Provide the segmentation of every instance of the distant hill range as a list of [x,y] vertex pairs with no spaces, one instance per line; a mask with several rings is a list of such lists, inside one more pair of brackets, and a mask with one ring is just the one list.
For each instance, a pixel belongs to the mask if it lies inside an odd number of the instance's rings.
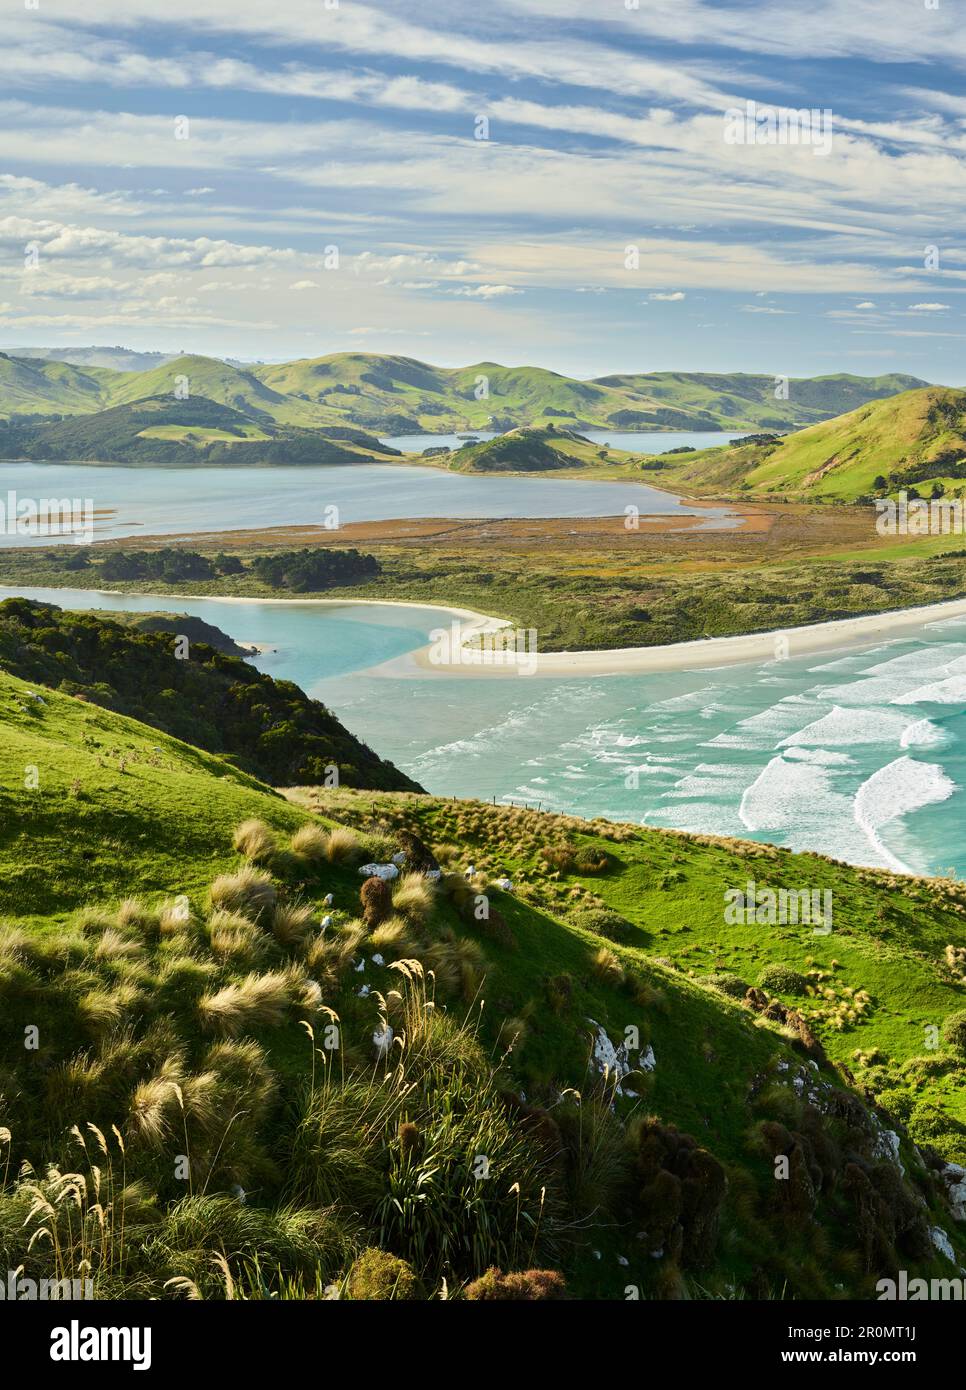
[[417,432],[440,433],[544,427],[552,423],[566,429],[791,431],[840,415],[868,403],[928,384],[917,378],[896,374],[870,378],[842,374],[789,380],[787,398],[776,398],[776,378],[767,375],[666,372],[614,375],[582,382],[539,367],[511,368],[487,361],[461,368],[439,368],[408,357],[345,353],[278,364],[244,364],[196,355],[173,356],[94,347],[35,356],[36,349],[0,354],[0,417],[85,415],[149,399],[199,397],[259,421],[303,429],[348,428],[384,435]]

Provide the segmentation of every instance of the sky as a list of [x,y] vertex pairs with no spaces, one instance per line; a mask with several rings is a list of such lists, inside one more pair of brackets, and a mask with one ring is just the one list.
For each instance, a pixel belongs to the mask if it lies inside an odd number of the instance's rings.
[[946,384],[966,384],[966,0],[425,0],[4,0],[0,7],[0,348],[105,344],[270,361],[347,351],[401,354],[448,366],[487,361],[545,366],[576,377],[657,370],[768,372],[779,376],[903,372]]

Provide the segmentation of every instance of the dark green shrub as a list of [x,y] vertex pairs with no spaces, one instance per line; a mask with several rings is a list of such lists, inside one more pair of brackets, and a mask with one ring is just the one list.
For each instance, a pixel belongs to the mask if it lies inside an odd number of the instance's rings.
[[804,994],[807,984],[805,976],[789,967],[777,963],[764,968],[759,978],[759,985],[763,988],[781,993],[797,995]]
[[574,914],[573,920],[580,928],[610,940],[620,942],[626,941],[633,932],[632,924],[618,913],[609,909],[586,909]]
[[729,996],[743,1001],[748,989],[748,984],[735,974],[726,972],[710,974],[706,979],[707,984]]
[[379,1248],[371,1247],[363,1252],[351,1266],[348,1277],[348,1292],[351,1299],[358,1301],[410,1301],[419,1299],[419,1287],[415,1273],[407,1262]]

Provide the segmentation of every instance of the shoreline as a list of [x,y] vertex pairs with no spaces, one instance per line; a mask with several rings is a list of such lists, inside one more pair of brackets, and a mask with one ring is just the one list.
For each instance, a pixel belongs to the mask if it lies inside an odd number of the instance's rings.
[[[348,598],[275,598],[263,596],[158,593],[151,591],[131,591],[77,586],[76,591],[119,598],[156,599],[168,602],[188,601],[233,604],[252,604],[298,606],[340,606],[345,607],[366,606],[389,607],[437,611],[466,620],[465,633],[469,636],[486,632],[493,632],[511,625],[510,620],[498,618],[472,610],[448,605],[410,600]],[[30,585],[13,585],[0,582],[0,602],[5,597],[17,597],[23,589],[40,589],[63,588],[69,592],[68,586]],[[234,638],[238,645],[256,647],[267,645]],[[107,609],[94,611],[111,612]]]
[[[966,616],[966,597],[939,603],[762,632],[691,640],[661,646],[524,654],[520,661],[496,654],[462,649],[457,661],[432,660],[430,644],[357,673],[369,676],[430,678],[437,675],[478,678],[593,676],[671,672],[784,660],[814,652],[875,643],[944,619]],[[346,598],[272,598],[260,596],[138,593],[100,588],[82,591],[110,597],[238,604],[289,605],[338,608],[379,607],[413,609],[442,614],[459,621],[450,624],[451,642],[462,643],[516,628],[512,621],[456,606],[407,600]],[[12,598],[21,590],[50,586],[0,584],[0,600],[8,589]],[[271,645],[233,637],[239,646],[251,647],[253,656]]]
[[[537,653],[519,660],[496,653],[462,652],[458,661],[446,662],[431,659],[429,646],[369,670],[370,675],[410,675],[434,673],[475,678],[535,676],[549,677],[665,673],[785,660],[815,652],[876,644],[881,641],[944,619],[966,616],[966,597],[941,603],[762,632],[701,639],[659,646],[590,651]],[[467,629],[464,640],[481,634]]]

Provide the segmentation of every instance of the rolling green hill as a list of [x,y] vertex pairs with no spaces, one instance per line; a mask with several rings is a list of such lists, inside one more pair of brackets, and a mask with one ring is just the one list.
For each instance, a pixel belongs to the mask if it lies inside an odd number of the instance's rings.
[[281,422],[289,423],[286,398],[268,387],[250,372],[230,365],[217,359],[196,355],[185,355],[145,372],[115,374],[118,379],[111,383],[110,403],[116,405],[129,404],[150,397],[172,397],[179,377],[192,397],[201,397],[256,417],[263,415]]
[[[539,1298],[561,1293],[623,1302],[631,1285],[645,1297],[873,1298],[876,1280],[897,1270],[949,1278],[966,1247],[950,1207],[945,1158],[964,1157],[963,960],[954,948],[966,909],[963,885],[897,877],[755,845],[410,794],[290,789],[285,800],[226,760],[82,698],[9,675],[0,662],[0,1259],[36,1278],[91,1275],[97,1297],[321,1297],[328,1286],[356,1298],[449,1296]],[[835,929],[727,924],[723,895],[747,882],[832,893]],[[404,872],[388,887],[359,869],[397,857]],[[148,648],[128,652],[132,682]]]
[[[488,441],[464,444],[449,455],[450,466],[457,472],[537,472],[585,468],[600,464],[604,451],[575,432],[551,426],[543,428],[517,428]],[[613,450],[611,457],[618,462],[631,456]]]
[[105,369],[82,369],[66,363],[19,358],[0,352],[0,417],[24,414],[85,413],[100,409],[106,402],[108,394],[106,382],[120,375]]
[[664,458],[660,462],[658,481],[709,494],[738,490],[756,495],[813,498],[849,502],[872,495],[882,496],[916,488],[926,497],[937,484],[949,495],[966,491],[966,391],[929,386],[861,406],[846,414],[769,442],[744,444]]
[[846,500],[876,492],[886,493],[915,485],[928,491],[938,481],[961,493],[966,485],[966,392],[935,387],[905,393],[891,399],[864,406],[840,418],[811,427],[786,440],[746,477],[754,491],[777,490]]
[[584,382],[538,367],[507,367],[490,361],[451,370],[406,357],[360,353],[339,353],[280,364],[238,365],[198,355],[181,355],[143,371],[124,371],[0,354],[0,416],[65,414],[73,415],[173,394],[179,384],[191,393],[259,419],[300,427],[351,426],[384,434],[540,427],[552,422],[571,428],[739,430],[797,428],[841,413],[863,403],[926,384],[914,378],[898,375],[868,378],[841,375],[791,381],[788,400],[776,400],[774,377],[669,372],[619,375]]
[[400,455],[362,431],[336,427],[310,430],[278,424],[267,415],[244,412],[196,394],[182,401],[165,394],[58,420],[16,417],[0,423],[0,456],[41,460],[72,460],[152,466],[258,466],[270,464],[336,465],[389,460]]

